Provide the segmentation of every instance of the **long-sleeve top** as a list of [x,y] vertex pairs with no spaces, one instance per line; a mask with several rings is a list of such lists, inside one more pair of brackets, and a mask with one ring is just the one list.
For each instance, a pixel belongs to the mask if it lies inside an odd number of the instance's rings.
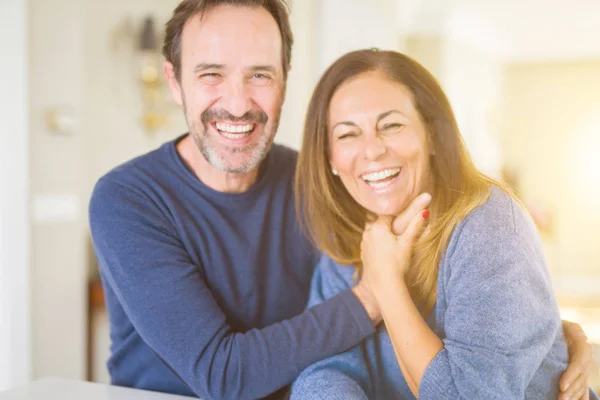
[[[455,227],[439,266],[436,306],[426,320],[430,328],[442,339],[444,347],[431,362],[424,373],[419,388],[419,399],[427,400],[492,399],[557,399],[559,379],[566,367],[568,356],[557,305],[538,236],[530,218],[510,196],[497,187],[493,187],[489,199],[473,211]],[[293,385],[292,399],[410,399],[414,398],[401,372],[388,333],[381,325],[375,335],[348,351],[316,363],[304,371]],[[338,265],[324,255],[314,273],[309,306],[315,306],[353,285],[354,268]]]
[[317,306],[305,311],[311,279],[319,255],[302,233],[296,221],[293,186],[296,152],[275,144],[262,164],[258,181],[245,193],[231,194],[216,191],[203,184],[181,159],[172,141],[111,171],[97,182],[90,204],[90,227],[104,287],[110,323],[111,353],[108,366],[113,384],[212,399],[251,399],[266,396],[292,382],[303,369],[321,359],[349,349],[375,331],[365,310],[350,290],[342,290]]

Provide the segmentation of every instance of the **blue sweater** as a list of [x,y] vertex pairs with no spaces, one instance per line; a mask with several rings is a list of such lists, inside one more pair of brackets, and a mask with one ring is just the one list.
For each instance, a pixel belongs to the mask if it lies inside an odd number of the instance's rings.
[[[444,256],[440,262],[436,305],[427,322],[443,341],[445,347],[432,361],[425,372],[420,385],[419,400],[495,399],[557,399],[559,379],[567,364],[568,356],[557,305],[539,240],[534,227],[518,205],[504,192],[494,187],[487,202],[473,211],[455,228]],[[293,385],[292,399],[414,399],[400,371],[390,339],[384,327],[380,325],[375,335],[347,352],[319,362],[305,370]],[[353,268],[336,265],[331,259],[323,256],[314,274],[310,302],[311,306],[319,304],[353,285]]]
[[157,150],[133,160],[111,171],[97,183],[90,204],[90,226],[105,291],[111,331],[111,355],[108,365],[113,384],[186,395],[195,395],[208,399],[247,399],[265,396],[289,384],[304,368],[321,359],[349,349],[374,331],[366,312],[351,291],[343,290],[318,306],[304,312],[308,298],[311,277],[318,259],[317,254],[297,226],[292,187],[296,153],[281,146],[274,146],[262,165],[259,180],[246,192],[234,195],[217,192],[202,184],[180,158],[172,141]]

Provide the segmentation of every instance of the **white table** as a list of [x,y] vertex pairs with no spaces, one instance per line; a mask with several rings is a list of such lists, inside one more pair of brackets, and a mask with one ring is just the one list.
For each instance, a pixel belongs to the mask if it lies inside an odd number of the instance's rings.
[[0,400],[189,400],[194,398],[190,397],[173,395],[135,389],[126,388],[95,383],[69,380],[54,378],[48,378],[32,382],[27,385],[13,389],[8,391],[0,392]]

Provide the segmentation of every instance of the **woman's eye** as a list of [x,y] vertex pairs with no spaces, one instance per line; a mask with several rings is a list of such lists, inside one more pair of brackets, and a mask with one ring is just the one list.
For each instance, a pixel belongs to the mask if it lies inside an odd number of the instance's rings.
[[382,127],[382,131],[387,132],[394,132],[400,130],[403,126],[402,124],[398,123],[389,123],[391,124],[386,124]]
[[355,132],[347,132],[349,133],[345,133],[338,136],[338,140],[340,140],[350,138],[356,136]]

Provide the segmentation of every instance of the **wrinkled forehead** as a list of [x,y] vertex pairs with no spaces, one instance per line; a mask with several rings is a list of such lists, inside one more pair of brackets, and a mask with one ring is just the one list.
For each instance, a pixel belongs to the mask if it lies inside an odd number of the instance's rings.
[[277,23],[271,14],[264,7],[222,6],[218,6],[191,18],[186,22],[182,34],[181,55],[183,68],[189,68],[198,63],[219,64],[223,65],[227,68],[240,68],[258,65],[272,65],[281,71],[282,51],[282,39]]

